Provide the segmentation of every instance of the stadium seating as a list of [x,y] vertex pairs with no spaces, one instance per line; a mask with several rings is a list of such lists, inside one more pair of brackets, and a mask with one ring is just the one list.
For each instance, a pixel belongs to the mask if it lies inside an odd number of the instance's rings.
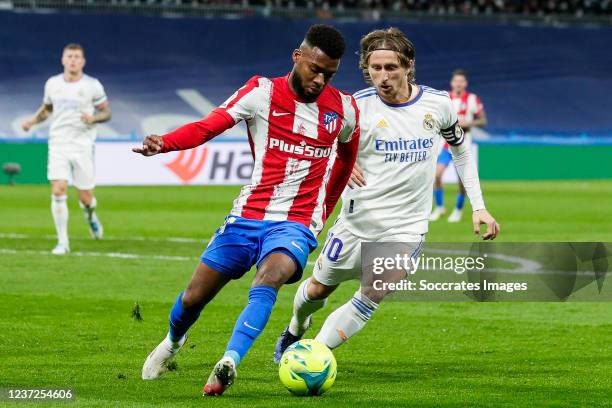
[[[186,97],[180,97],[176,90],[193,89],[214,104],[219,104],[247,79],[254,74],[284,75],[291,66],[290,51],[297,46],[310,22],[294,20],[169,18],[133,15],[47,14],[0,12],[0,24],[3,28],[3,44],[0,51],[0,138],[20,135],[17,119],[33,112],[41,102],[44,80],[60,71],[59,57],[62,47],[69,42],[81,42],[85,48],[87,60],[86,72],[101,79],[110,98],[114,113],[110,135],[120,137],[141,135],[146,125],[165,115],[174,115],[175,122],[202,115]],[[489,131],[496,134],[608,135],[612,133],[609,116],[612,99],[611,55],[608,51],[612,28],[563,28],[457,23],[449,24],[406,22],[397,25],[411,36],[417,48],[417,81],[439,89],[446,89],[451,71],[460,66],[470,74],[471,90],[481,96],[489,116]],[[348,51],[334,84],[342,89],[353,92],[366,86],[357,67],[357,53],[360,36],[372,29],[392,24],[391,22],[337,22],[348,39]],[[23,30],[26,26],[37,30]]]

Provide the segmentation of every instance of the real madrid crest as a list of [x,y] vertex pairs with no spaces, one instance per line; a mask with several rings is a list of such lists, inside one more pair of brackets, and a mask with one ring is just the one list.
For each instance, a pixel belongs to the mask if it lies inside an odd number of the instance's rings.
[[434,121],[433,116],[431,113],[427,113],[424,117],[423,124],[424,129],[430,131],[434,129]]

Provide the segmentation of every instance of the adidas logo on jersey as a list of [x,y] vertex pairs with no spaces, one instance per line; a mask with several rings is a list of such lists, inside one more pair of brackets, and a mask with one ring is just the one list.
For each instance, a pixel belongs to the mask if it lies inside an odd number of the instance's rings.
[[308,157],[316,157],[314,158],[328,157],[331,152],[331,147],[326,148],[307,145],[305,141],[303,141],[298,145],[291,144],[279,139],[274,138],[270,138],[268,146],[271,150],[276,148],[281,151],[288,153],[292,153],[298,155],[302,155]]
[[376,128],[388,128],[389,126],[385,119],[383,118],[377,123]]

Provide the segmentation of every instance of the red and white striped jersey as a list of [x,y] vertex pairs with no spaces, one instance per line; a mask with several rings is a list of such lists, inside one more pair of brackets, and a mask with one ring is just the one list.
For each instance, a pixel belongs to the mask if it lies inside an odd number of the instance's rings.
[[[477,95],[466,91],[461,96],[457,96],[451,91],[448,92],[459,121],[466,121],[470,122],[474,120],[475,117],[479,115],[484,111],[484,107]],[[470,144],[471,142],[470,134],[469,130],[465,130],[465,137],[466,143]],[[443,149],[448,149],[448,144],[444,143]]]
[[470,122],[474,120],[475,117],[479,115],[483,112],[484,108],[480,100],[477,95],[466,91],[460,96],[453,95],[453,92],[449,92],[450,97],[456,112],[459,120],[462,120]]
[[315,102],[309,103],[303,102],[290,88],[287,76],[270,79],[256,75],[248,81],[214,112],[228,114],[234,122],[246,121],[249,139],[254,159],[254,168],[250,184],[244,186],[235,201],[230,214],[251,219],[279,221],[285,220],[298,222],[308,227],[316,234],[321,230],[327,217],[325,203],[329,178],[337,153],[337,143],[347,143],[359,137],[358,112],[354,98],[327,85]]

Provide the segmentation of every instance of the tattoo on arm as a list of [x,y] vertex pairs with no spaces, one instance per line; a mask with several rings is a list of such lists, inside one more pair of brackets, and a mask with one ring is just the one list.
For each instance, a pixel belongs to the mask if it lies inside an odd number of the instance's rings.
[[104,105],[97,108],[97,112],[94,115],[94,123],[101,123],[110,120],[111,116],[111,110],[108,104],[104,104]]
[[51,114],[53,110],[53,109],[52,105],[49,105],[43,104],[37,111],[34,116],[33,121],[36,123],[40,123],[46,120]]

